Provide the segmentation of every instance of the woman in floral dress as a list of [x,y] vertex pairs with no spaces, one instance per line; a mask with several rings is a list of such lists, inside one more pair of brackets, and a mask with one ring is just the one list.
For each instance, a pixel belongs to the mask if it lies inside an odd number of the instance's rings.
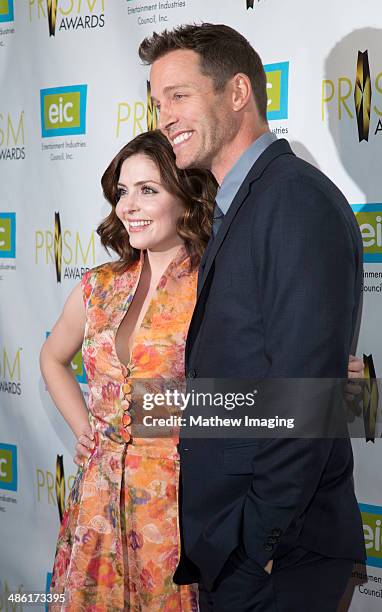
[[[68,298],[63,311],[41,352],[41,369],[52,398],[72,429],[87,459],[79,469],[69,496],[59,533],[51,586],[52,593],[65,593],[66,602],[50,608],[76,612],[130,611],[197,611],[196,587],[174,585],[172,578],[179,558],[178,491],[179,461],[176,436],[156,438],[134,436],[132,394],[138,379],[179,379],[183,376],[185,341],[196,298],[197,268],[211,228],[211,212],[216,184],[207,172],[177,170],[171,145],[159,132],[148,132],[137,137],[117,154],[102,178],[103,191],[113,210],[98,229],[102,243],[119,254],[118,262],[105,264],[87,272]],[[70,369],[70,361],[81,345],[89,386],[88,408]]]

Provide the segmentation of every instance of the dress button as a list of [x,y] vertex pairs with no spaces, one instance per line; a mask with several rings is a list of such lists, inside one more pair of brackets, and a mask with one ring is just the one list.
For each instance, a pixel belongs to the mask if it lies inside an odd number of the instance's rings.
[[196,378],[196,376],[197,374],[195,369],[192,369],[188,372],[187,377],[191,379]]
[[131,440],[131,436],[129,432],[122,430],[121,433],[121,435],[123,439],[125,442],[129,442]]
[[132,388],[131,384],[129,383],[126,383],[122,384],[122,391],[124,395],[129,394]]
[[125,413],[122,418],[122,423],[125,428],[131,424],[131,418],[130,414],[126,413]]

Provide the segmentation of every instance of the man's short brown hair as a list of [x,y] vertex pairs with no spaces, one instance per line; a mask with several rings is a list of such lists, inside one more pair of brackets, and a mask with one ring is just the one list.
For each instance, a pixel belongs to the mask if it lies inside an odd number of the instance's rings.
[[139,46],[139,55],[145,64],[151,64],[161,57],[172,51],[180,49],[194,50],[200,57],[200,65],[202,73],[212,79],[216,91],[223,90],[228,80],[238,73],[245,73],[250,80],[258,111],[262,120],[266,121],[267,102],[266,79],[263,65],[259,56],[244,36],[229,26],[218,24],[203,23],[199,25],[182,25],[171,30],[165,30],[159,34],[155,33],[150,37],[145,38]]

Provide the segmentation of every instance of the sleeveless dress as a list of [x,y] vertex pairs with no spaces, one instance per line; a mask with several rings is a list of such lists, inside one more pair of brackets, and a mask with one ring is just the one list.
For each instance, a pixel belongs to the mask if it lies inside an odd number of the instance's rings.
[[89,385],[89,419],[95,438],[95,449],[83,467],[79,468],[70,493],[60,528],[51,584],[51,593],[65,593],[66,604],[50,604],[50,610],[81,612],[115,612],[125,610],[136,612],[185,612],[198,610],[196,585],[177,586],[172,579],[180,554],[180,540],[178,516],[179,457],[177,451],[178,438],[136,438],[132,435],[130,406],[131,390],[135,379],[184,377],[184,354],[186,337],[196,299],[197,271],[189,272],[189,256],[182,246],[162,277],[135,338],[128,367],[119,362],[115,346],[116,333],[132,301],[142,270],[143,256],[122,273],[116,273],[108,263],[84,274],[82,285],[86,311],[86,326],[82,352]]

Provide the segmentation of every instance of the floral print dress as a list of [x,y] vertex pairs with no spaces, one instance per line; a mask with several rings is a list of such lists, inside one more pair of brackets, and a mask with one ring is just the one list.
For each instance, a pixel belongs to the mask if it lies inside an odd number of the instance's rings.
[[51,593],[65,593],[66,604],[51,604],[50,610],[85,612],[148,611],[198,611],[196,586],[176,586],[172,579],[179,557],[178,491],[179,459],[176,446],[178,438],[135,438],[132,434],[130,405],[132,388],[137,378],[181,378],[184,373],[184,354],[186,337],[196,298],[197,272],[189,272],[189,258],[183,246],[178,252],[161,279],[135,338],[128,367],[119,362],[115,346],[116,333],[132,301],[143,265],[143,256],[122,273],[115,273],[110,263],[91,270],[83,276],[82,285],[86,311],[86,326],[83,347],[83,357],[89,384],[89,418],[95,437],[95,448],[84,467],[79,469],[69,496],[59,533],[51,586]]

